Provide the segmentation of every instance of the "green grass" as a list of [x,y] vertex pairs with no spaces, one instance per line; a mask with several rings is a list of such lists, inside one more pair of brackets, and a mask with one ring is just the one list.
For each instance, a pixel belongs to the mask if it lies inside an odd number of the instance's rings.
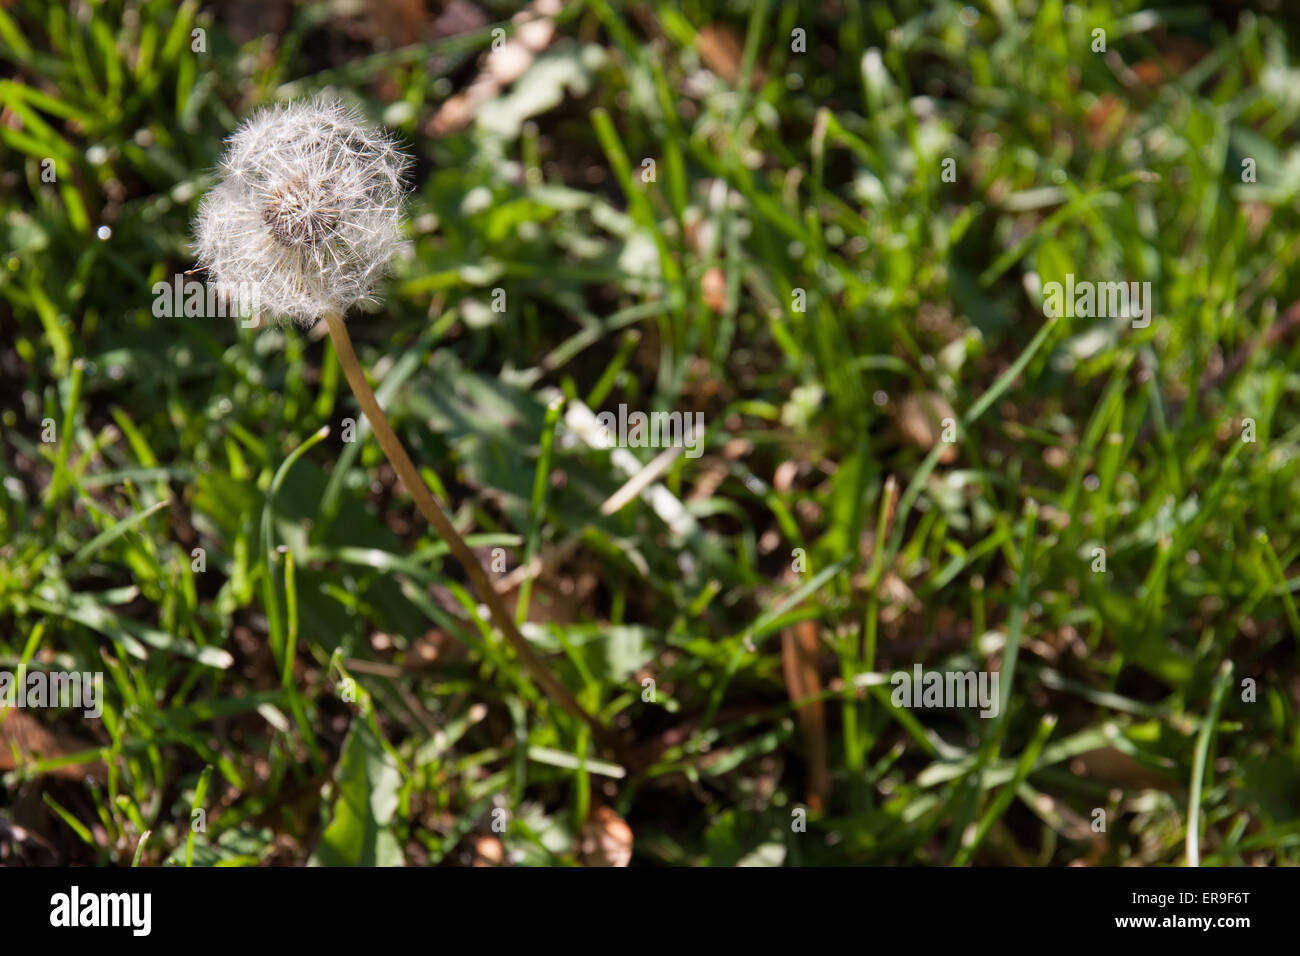
[[[570,3],[530,75],[482,107],[470,127],[435,138],[429,124],[448,96],[469,86],[515,5],[487,3],[481,29],[390,50],[313,5],[287,8],[287,31],[253,38],[195,2],[110,0],[76,8],[24,0],[0,13],[0,667],[104,671],[103,718],[57,709],[33,714],[61,741],[57,753],[17,753],[0,776],[0,813],[40,836],[18,859],[107,865],[460,864],[496,852],[521,865],[593,862],[580,833],[612,809],[634,834],[634,864],[1300,864],[1300,654],[1299,401],[1293,314],[1300,239],[1296,33],[1277,18],[1127,2],[862,3],[828,16],[820,3]],[[193,267],[189,224],[228,134],[252,106],[330,88],[393,128],[415,157],[410,257],[399,263],[379,311],[351,316],[350,330],[394,425],[494,575],[521,582],[508,596],[529,637],[577,698],[625,741],[614,755],[533,686],[388,468],[321,337],[292,327],[247,330],[230,320],[154,316],[152,285]],[[649,494],[608,515],[600,507],[631,477],[610,451],[588,448],[565,422],[624,403],[633,409],[703,411],[708,431],[703,458],[677,457]],[[831,792],[801,830],[810,749],[782,671],[782,635],[811,625],[817,639]],[[1071,274],[1092,281],[1150,281],[1156,306],[1149,328],[1099,318],[1044,318],[1041,286]],[[999,670],[1001,713],[894,707],[887,676],[920,663],[930,670]],[[937,394],[954,410],[955,458],[898,425],[904,398]],[[718,64],[719,27],[738,41]]]

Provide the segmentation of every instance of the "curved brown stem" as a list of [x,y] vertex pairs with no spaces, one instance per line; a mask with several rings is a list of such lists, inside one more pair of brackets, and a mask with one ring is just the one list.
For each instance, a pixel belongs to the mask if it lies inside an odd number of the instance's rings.
[[420,475],[389,423],[386,415],[376,398],[356,357],[343,317],[335,312],[327,312],[324,317],[344,374],[379,444],[421,512],[466,571],[475,590],[487,606],[492,620],[538,683],[555,702],[590,727],[598,742],[615,750],[609,732],[577,700],[562,682],[555,676],[522,635],[481,566]]

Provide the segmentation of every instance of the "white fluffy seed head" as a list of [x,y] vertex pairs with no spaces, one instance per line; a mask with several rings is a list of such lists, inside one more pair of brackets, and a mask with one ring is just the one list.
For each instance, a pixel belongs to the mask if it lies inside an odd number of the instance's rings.
[[353,304],[374,300],[373,291],[400,247],[406,172],[411,161],[384,131],[366,126],[358,113],[333,100],[320,98],[262,109],[247,119],[229,140],[218,184],[202,201],[196,223],[197,258],[219,288],[246,290],[262,309],[309,326],[328,310],[345,313]]

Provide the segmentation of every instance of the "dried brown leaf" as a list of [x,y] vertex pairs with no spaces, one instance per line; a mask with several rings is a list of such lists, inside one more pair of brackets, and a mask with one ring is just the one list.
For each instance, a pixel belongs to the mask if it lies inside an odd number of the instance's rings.
[[583,827],[580,842],[580,854],[585,866],[626,867],[630,863],[634,841],[632,830],[624,820],[608,806],[602,805],[595,808]]
[[[935,392],[907,394],[899,401],[896,412],[896,422],[904,440],[928,451],[941,442],[944,419],[956,420],[955,413],[946,398]],[[955,443],[948,443],[940,454],[940,463],[950,463],[957,458],[958,449]]]
[[796,716],[803,740],[807,765],[806,802],[811,810],[820,811],[830,803],[830,777],[824,701],[819,698],[823,688],[817,665],[820,649],[815,621],[805,620],[782,631],[782,659],[784,678],[791,701],[796,704]]
[[[90,749],[95,745],[80,742],[66,734],[48,729],[25,711],[11,708],[0,708],[0,771],[14,770],[20,762],[27,763],[45,759],[55,759]],[[104,764],[98,762],[66,766],[51,771],[51,775],[69,780],[79,781],[88,776],[101,777],[105,774]],[[15,761],[15,749],[20,757]]]

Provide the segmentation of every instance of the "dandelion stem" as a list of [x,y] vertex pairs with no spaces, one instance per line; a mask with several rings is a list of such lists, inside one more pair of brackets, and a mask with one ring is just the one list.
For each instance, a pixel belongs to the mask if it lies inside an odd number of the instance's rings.
[[585,722],[601,742],[614,749],[609,733],[577,700],[564,684],[555,676],[522,635],[478,561],[423,480],[389,423],[370,386],[355,353],[343,318],[339,313],[327,311],[324,315],[330,336],[345,376],[382,449],[419,509],[466,571],[475,589],[488,608],[493,621],[536,680],[553,700],[571,714]]

